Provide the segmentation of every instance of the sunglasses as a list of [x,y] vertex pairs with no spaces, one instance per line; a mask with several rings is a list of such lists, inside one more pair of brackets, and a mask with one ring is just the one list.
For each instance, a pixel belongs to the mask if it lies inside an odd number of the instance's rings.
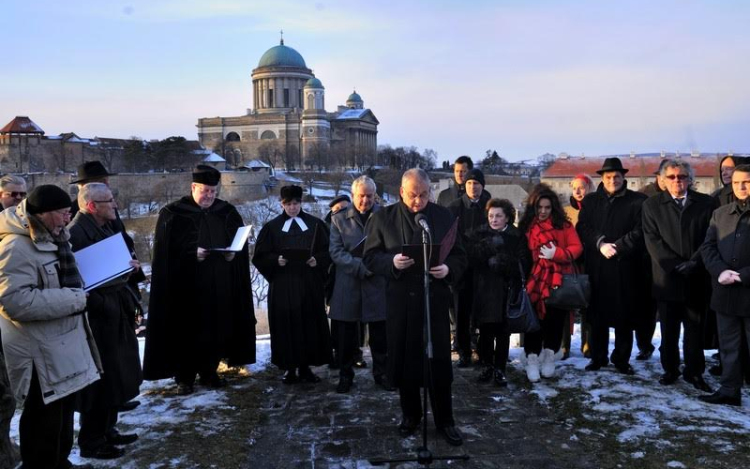
[[676,180],[683,181],[688,179],[688,175],[681,174],[677,175],[676,175],[672,174],[674,175],[669,175],[663,176],[667,179],[672,180],[678,179]]
[[8,195],[13,198],[18,198],[18,197],[22,198],[26,197],[27,193],[27,192],[14,191],[12,192],[5,192],[6,195]]

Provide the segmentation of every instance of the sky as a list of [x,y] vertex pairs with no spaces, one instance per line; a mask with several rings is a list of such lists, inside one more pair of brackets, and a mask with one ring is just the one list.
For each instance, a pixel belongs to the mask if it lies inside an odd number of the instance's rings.
[[326,110],[333,111],[355,89],[380,121],[378,144],[435,149],[441,162],[465,154],[480,160],[490,148],[509,160],[533,159],[546,152],[588,156],[662,151],[750,152],[750,27],[750,2],[739,0],[602,1],[598,0],[347,1],[257,0],[0,0],[0,42],[5,46],[0,71],[0,127],[17,115],[28,115],[50,135],[73,131],[80,136],[157,139],[178,135],[197,140],[196,123],[202,117],[243,115],[253,106],[251,73],[266,50],[278,44],[282,29],[286,45],[297,50],[326,88]]

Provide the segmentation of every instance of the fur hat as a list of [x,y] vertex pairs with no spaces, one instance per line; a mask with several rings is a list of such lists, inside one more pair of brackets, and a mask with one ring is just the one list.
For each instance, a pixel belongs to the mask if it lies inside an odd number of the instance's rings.
[[55,185],[41,185],[34,188],[28,195],[26,202],[26,206],[28,214],[36,214],[54,211],[66,208],[71,208],[72,202],[67,192]]
[[296,185],[289,185],[281,187],[280,192],[280,197],[282,202],[289,202],[293,200],[301,201],[302,197],[303,191],[301,187]]
[[211,186],[217,186],[219,183],[221,178],[221,174],[218,170],[213,167],[206,165],[198,165],[193,169],[192,176],[192,182],[206,185]]

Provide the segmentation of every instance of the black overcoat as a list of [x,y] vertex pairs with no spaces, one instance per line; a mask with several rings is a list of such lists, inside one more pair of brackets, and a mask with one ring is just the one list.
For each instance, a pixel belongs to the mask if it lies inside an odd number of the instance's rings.
[[[585,263],[591,286],[591,299],[587,317],[593,322],[603,321],[611,327],[634,327],[641,318],[639,313],[643,310],[645,301],[649,296],[643,281],[645,251],[642,226],[642,204],[647,197],[643,194],[625,188],[610,198],[600,183],[597,190],[584,198],[576,229],[584,246]],[[618,254],[611,259],[607,259],[599,252],[599,245],[603,242],[616,244]]]
[[[735,201],[714,211],[701,251],[704,263],[711,277],[713,290],[710,307],[719,314],[750,317],[750,210],[740,210],[738,203]],[[730,285],[722,285],[718,283],[718,275],[725,270],[733,270],[740,273],[741,283],[734,283]]]
[[531,267],[531,259],[526,237],[515,227],[510,225],[503,231],[495,231],[486,224],[469,233],[465,245],[473,275],[473,306],[472,313],[478,324],[505,322],[506,316],[507,300],[509,292],[516,294],[526,284],[520,280],[522,270],[525,279]]
[[[388,374],[395,386],[417,386],[423,383],[423,356],[424,288],[422,271],[415,266],[400,272],[393,265],[394,255],[401,253],[403,244],[421,244],[421,230],[414,221],[415,213],[410,213],[404,203],[400,202],[384,208],[374,215],[367,224],[367,237],[364,256],[365,265],[370,271],[387,278],[386,316],[388,351]],[[460,280],[467,265],[467,259],[460,237],[456,235],[456,240],[444,262],[449,268],[449,275],[443,279],[430,278],[430,313],[434,355],[432,369],[436,387],[449,385],[452,381],[452,374],[448,307],[453,299],[448,285]],[[453,226],[454,218],[446,208],[433,203],[429,203],[421,213],[425,215],[432,230],[433,243],[439,244]]]
[[[468,249],[466,245],[468,234],[481,226],[487,222],[487,217],[484,209],[486,204],[491,198],[490,194],[483,190],[477,203],[472,203],[466,192],[459,198],[450,203],[448,207],[454,217],[458,219],[458,231],[464,244],[465,249]],[[473,266],[470,262],[457,289],[463,291],[473,291]]]
[[[665,191],[646,200],[643,205],[643,227],[645,243],[651,258],[651,264],[653,277],[652,294],[657,301],[687,302],[696,306],[707,306],[710,295],[710,285],[707,273],[703,266],[699,249],[705,238],[712,213],[718,205],[717,200],[708,195],[690,190],[687,194],[682,211],[669,192]],[[690,259],[698,263],[692,274],[686,277],[674,270],[676,266]]]
[[[331,350],[330,332],[325,311],[324,285],[330,262],[328,229],[323,221],[307,213],[300,212],[299,216],[309,228],[303,232],[297,223],[292,223],[287,233],[282,231],[283,225],[289,218],[284,212],[271,220],[260,230],[252,262],[269,283],[268,300],[268,316],[271,338],[271,362],[278,367],[285,370],[308,365],[316,366],[331,363]],[[303,261],[289,261],[285,267],[279,266],[278,259],[284,248],[307,249],[316,260],[316,267],[310,267]]]
[[[135,319],[137,311],[140,307],[136,294],[128,283],[129,275],[124,275],[88,292],[87,309],[89,322],[101,359],[103,372],[100,379],[82,391],[80,397],[81,403],[80,410],[85,410],[118,406],[137,396],[143,379],[142,375],[138,342],[135,332]],[[70,241],[74,252],[103,240],[112,235],[120,235],[109,230],[108,225],[101,229],[91,215],[79,211],[69,225]]]
[[255,320],[250,282],[248,250],[246,246],[229,262],[221,252],[211,253],[204,261],[198,262],[196,255],[197,248],[222,248],[230,245],[238,229],[245,224],[233,205],[218,198],[208,209],[201,209],[189,195],[162,208],[157,221],[152,260],[152,274],[144,360],[144,376],[147,381],[174,377],[180,363],[206,363],[216,359],[226,359],[230,367],[255,363]]

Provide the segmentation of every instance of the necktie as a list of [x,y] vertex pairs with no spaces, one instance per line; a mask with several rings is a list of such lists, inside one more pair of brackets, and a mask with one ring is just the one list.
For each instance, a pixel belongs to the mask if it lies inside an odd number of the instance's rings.
[[678,198],[674,199],[676,200],[678,207],[679,207],[681,211],[684,207],[685,198]]

